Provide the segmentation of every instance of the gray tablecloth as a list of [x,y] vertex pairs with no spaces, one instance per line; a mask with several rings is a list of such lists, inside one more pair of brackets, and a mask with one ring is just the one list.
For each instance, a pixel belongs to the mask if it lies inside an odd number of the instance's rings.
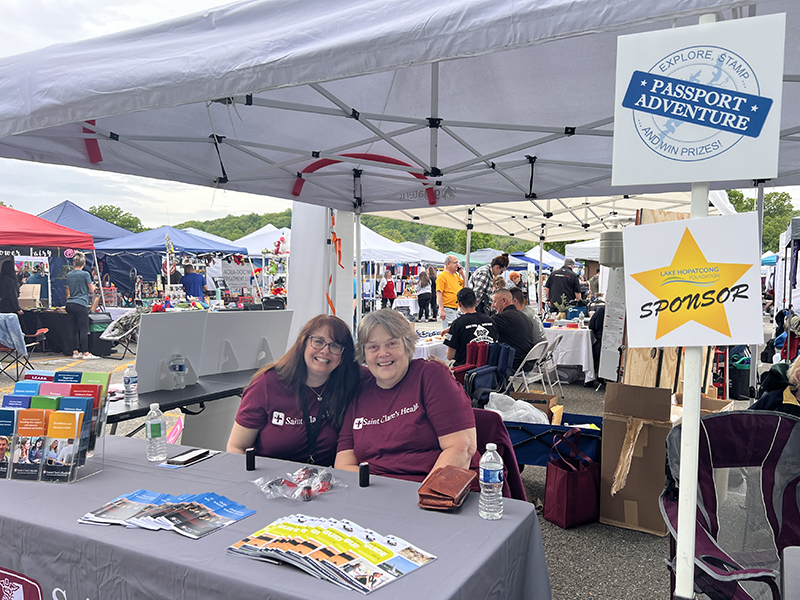
[[[499,521],[484,521],[477,516],[478,495],[472,494],[458,514],[442,514],[417,508],[417,484],[374,476],[369,488],[358,488],[356,473],[335,472],[350,487],[305,503],[282,499],[267,500],[249,480],[286,473],[297,468],[294,463],[258,458],[256,472],[245,471],[244,456],[223,454],[193,466],[176,470],[162,469],[146,462],[144,441],[113,436],[106,438],[105,471],[71,485],[5,481],[0,499],[0,573],[5,568],[40,582],[45,598],[56,597],[54,589],[63,590],[66,598],[203,600],[243,598],[296,599],[320,598],[353,600],[358,594],[317,579],[293,567],[273,565],[225,554],[226,547],[280,517],[295,513],[349,519],[385,534],[396,534],[438,556],[438,560],[368,596],[377,599],[468,599],[489,598],[550,599],[550,590],[539,523],[532,504],[506,499],[504,517]],[[176,494],[215,491],[256,510],[257,514],[197,541],[172,533],[77,524],[77,518],[117,496],[141,488]],[[170,446],[170,456],[180,449]]]

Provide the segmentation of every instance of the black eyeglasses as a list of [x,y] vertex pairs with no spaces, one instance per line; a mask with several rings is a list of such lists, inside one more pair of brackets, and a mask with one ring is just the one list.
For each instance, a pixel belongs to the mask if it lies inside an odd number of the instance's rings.
[[327,346],[332,354],[337,355],[341,355],[345,347],[335,342],[326,342],[324,338],[319,337],[315,336],[308,337],[311,347],[317,350],[323,350]]

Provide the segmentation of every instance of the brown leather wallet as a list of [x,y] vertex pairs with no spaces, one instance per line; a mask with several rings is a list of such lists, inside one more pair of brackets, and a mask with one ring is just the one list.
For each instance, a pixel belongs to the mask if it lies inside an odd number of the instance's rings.
[[437,510],[452,510],[460,507],[463,503],[470,490],[470,485],[478,475],[473,471],[450,465],[447,465],[436,470],[418,490],[419,498],[418,505],[423,508]]

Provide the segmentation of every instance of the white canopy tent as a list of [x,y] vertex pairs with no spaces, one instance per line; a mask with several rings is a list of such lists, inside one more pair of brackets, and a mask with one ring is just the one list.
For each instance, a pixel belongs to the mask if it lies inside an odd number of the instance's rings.
[[412,242],[406,241],[399,244],[404,247],[419,253],[421,262],[427,265],[443,266],[447,254],[445,254],[426,246]]
[[282,237],[286,239],[281,244],[281,253],[289,251],[291,240],[291,230],[288,228],[276,228],[273,224],[268,224],[254,232],[242,237],[235,241],[236,244],[246,247],[251,257],[261,257],[265,250],[267,254],[274,253],[274,245]]
[[540,261],[543,268],[557,269],[561,267],[564,261],[550,254],[546,251],[540,252],[540,245],[536,245],[526,252],[525,251],[525,256]]
[[370,229],[362,225],[361,230],[362,249],[361,254],[361,258],[363,262],[402,263],[416,263],[421,262],[421,254],[416,250],[409,248],[382,236]]
[[[489,0],[407,0],[390,4],[380,0],[310,0],[288,3],[277,0],[250,0],[164,24],[77,43],[61,45],[0,61],[0,156],[111,171],[270,195],[358,213],[526,200],[535,208],[524,228],[553,239],[586,239],[608,227],[615,210],[606,199],[596,206],[591,198],[689,190],[689,185],[611,187],[616,42],[619,35],[697,24],[698,16],[714,12],[719,20],[785,12],[787,19],[779,167],[772,185],[800,185],[800,3],[789,0],[516,0],[511,4]],[[575,233],[557,238],[557,229],[547,225],[561,211]],[[750,187],[750,180],[713,182],[716,189]],[[560,198],[582,198],[584,202],[571,206]]]
[[599,262],[600,252],[600,242],[599,238],[593,239],[565,245],[565,256],[574,260],[593,261]]
[[[621,0],[613,4],[584,2],[523,0],[512,4],[473,0],[453,4],[445,0],[412,0],[388,5],[378,0],[309,1],[287,5],[273,0],[252,0],[156,26],[46,49],[0,61],[0,156],[85,167],[258,193],[360,212],[401,210],[521,201],[529,208],[516,232],[508,220],[494,219],[509,233],[539,235],[544,224],[548,241],[596,236],[612,213],[621,210],[623,196],[668,191],[664,185],[638,190],[610,186],[616,37],[622,34],[697,23],[697,15],[716,11],[723,20],[787,10],[787,45],[779,176],[772,184],[800,184],[800,102],[796,101],[800,56],[795,50],[800,31],[800,5],[785,0]],[[749,181],[715,182],[714,187],[748,187]],[[660,203],[665,208],[682,202]]]

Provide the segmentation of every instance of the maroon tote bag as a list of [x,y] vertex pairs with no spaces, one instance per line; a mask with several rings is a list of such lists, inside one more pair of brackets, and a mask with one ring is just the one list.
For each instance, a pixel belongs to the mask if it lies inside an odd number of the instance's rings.
[[[573,428],[564,434],[555,436],[556,440],[551,451],[551,460],[547,463],[544,506],[543,515],[545,519],[565,529],[598,520],[599,510],[600,465],[587,456],[570,438],[577,442],[580,436],[580,428]],[[569,457],[564,457],[559,450],[559,444],[569,450]]]

